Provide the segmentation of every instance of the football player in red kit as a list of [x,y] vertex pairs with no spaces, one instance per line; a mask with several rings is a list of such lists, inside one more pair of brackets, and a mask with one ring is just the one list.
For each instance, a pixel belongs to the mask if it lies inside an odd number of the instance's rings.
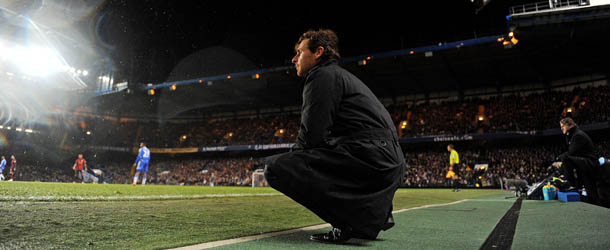
[[73,166],[73,170],[75,170],[75,177],[79,178],[80,176],[81,182],[81,183],[85,183],[84,182],[85,175],[84,174],[87,169],[86,160],[84,159],[82,154],[79,154],[77,159],[76,160],[74,165]]
[[10,180],[8,181],[12,181],[14,180],[14,176],[16,173],[17,167],[17,163],[16,159],[14,155],[11,155],[11,164],[9,172],[10,176]]

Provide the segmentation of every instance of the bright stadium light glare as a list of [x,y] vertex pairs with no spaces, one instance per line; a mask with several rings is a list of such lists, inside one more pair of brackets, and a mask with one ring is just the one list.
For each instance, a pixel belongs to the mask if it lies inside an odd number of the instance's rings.
[[28,47],[16,46],[12,49],[6,51],[11,61],[18,66],[23,73],[34,76],[43,76],[62,71],[63,67],[63,64],[59,58],[58,53],[51,49],[40,47]]
[[83,70],[82,73],[84,76],[88,76],[88,74],[89,74],[87,70]]

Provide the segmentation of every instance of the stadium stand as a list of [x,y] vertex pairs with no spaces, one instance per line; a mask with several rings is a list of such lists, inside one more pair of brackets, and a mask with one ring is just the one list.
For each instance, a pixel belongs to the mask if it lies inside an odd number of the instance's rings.
[[[129,183],[129,168],[132,155],[117,161],[116,157],[92,159],[89,155],[97,153],[84,145],[97,145],[105,147],[116,147],[127,153],[142,139],[154,148],[183,148],[194,147],[289,143],[296,141],[300,116],[284,114],[254,118],[236,118],[204,120],[177,123],[171,122],[162,123],[132,119],[111,119],[74,114],[69,118],[76,128],[41,127],[35,129],[41,136],[19,133],[14,130],[1,130],[10,141],[20,142],[2,151],[22,150],[29,153],[28,157],[18,157],[27,164],[22,165],[16,177],[20,180],[72,182],[74,178],[66,167],[76,151],[88,152],[88,161],[91,166],[105,169],[107,183]],[[584,87],[573,87],[564,91],[546,90],[513,93],[483,97],[479,96],[457,100],[446,100],[412,103],[400,103],[388,107],[403,138],[436,135],[448,136],[465,134],[539,131],[557,128],[559,119],[569,116],[574,118],[580,126],[610,121],[610,106],[605,104],[610,94],[609,85]],[[514,178],[527,180],[530,184],[542,179],[546,172],[544,163],[563,151],[564,142],[544,143],[533,147],[526,142],[512,146],[481,146],[479,142],[468,142],[460,146],[461,159],[465,163],[461,181],[463,186],[499,186],[501,178]],[[237,155],[206,157],[202,159],[152,159],[149,176],[151,184],[188,185],[251,185],[251,172],[261,165],[249,151]],[[403,144],[409,168],[405,176],[404,187],[441,187],[446,185],[443,176],[446,169],[446,157],[443,149],[422,149]],[[598,142],[600,155],[608,155],[608,138],[602,137]],[[55,161],[49,158],[55,144],[66,151],[66,156],[56,156]],[[473,170],[476,163],[489,163],[489,171],[482,173]],[[34,145],[49,145],[48,148],[32,148]],[[408,125],[401,129],[401,124],[406,121]],[[94,135],[87,135],[84,131],[90,131]]]
[[[445,136],[478,133],[537,131],[557,128],[559,119],[567,116],[572,117],[581,125],[610,121],[610,106],[606,105],[610,91],[610,87],[605,85],[593,87],[571,89],[567,91],[550,91],[542,90],[529,93],[513,93],[484,97],[474,97],[463,100],[447,100],[412,103],[403,103],[387,106],[403,137],[441,135]],[[294,142],[298,133],[300,115],[277,115],[257,118],[216,119],[177,123],[169,122],[161,123],[134,119],[121,122],[117,119],[111,120],[101,117],[74,117],[88,125],[95,136],[89,142],[97,145],[130,147],[137,144],[138,140],[147,140],[152,147],[167,148],[240,145],[287,143]],[[82,130],[73,130],[69,137],[73,139],[74,145],[87,138]],[[401,123],[406,121],[407,125],[401,130]]]

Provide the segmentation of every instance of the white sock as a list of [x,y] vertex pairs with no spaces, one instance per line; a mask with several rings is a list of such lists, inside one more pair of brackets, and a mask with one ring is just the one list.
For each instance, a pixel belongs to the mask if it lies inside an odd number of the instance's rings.
[[146,176],[144,176],[142,180],[142,185],[145,185],[146,181]]
[[138,176],[136,176],[138,175],[134,176],[133,183],[134,184],[136,184],[138,180]]

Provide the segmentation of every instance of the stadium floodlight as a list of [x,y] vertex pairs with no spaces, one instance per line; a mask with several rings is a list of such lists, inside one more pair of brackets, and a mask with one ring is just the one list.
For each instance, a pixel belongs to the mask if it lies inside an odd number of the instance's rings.
[[0,127],[0,129],[3,129],[4,128],[1,124]]
[[22,130],[22,128],[16,128],[15,130],[19,132],[23,131]]
[[84,76],[88,76],[88,74],[89,74],[87,70],[83,70],[82,73]]
[[57,52],[49,48],[39,47],[28,47],[16,46],[12,49],[7,51],[9,60],[11,60],[23,73],[34,76],[45,76],[53,73],[60,72],[64,68]]
[[31,133],[34,131],[31,129],[25,129],[25,132],[27,133]]

